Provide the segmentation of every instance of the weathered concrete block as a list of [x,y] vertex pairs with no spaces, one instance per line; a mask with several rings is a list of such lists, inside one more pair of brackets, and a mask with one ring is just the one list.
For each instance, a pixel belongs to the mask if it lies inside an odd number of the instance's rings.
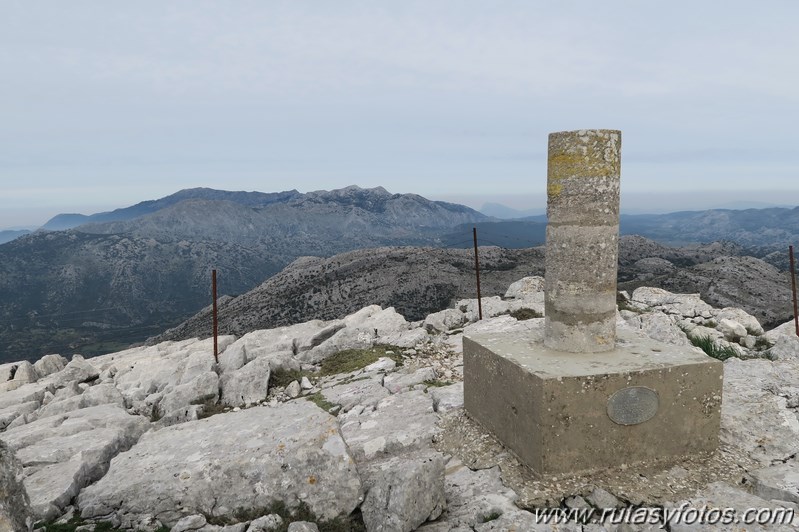
[[518,332],[478,333],[464,337],[464,396],[466,412],[494,434],[526,464],[540,473],[574,472],[709,451],[717,447],[721,411],[723,364],[690,348],[661,343],[620,329],[616,348],[599,356],[589,353],[566,353],[544,347],[543,327]]

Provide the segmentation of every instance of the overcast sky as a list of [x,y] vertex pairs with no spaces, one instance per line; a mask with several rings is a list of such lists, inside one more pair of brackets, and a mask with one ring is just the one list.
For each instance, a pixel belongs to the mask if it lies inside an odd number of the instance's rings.
[[749,201],[799,205],[799,1],[503,1],[499,0],[289,1],[159,1],[141,2],[0,0],[0,227],[39,225],[58,212],[92,213],[164,196],[187,187],[269,191],[333,189],[353,184],[458,201],[477,207],[496,200],[516,208],[543,207],[548,132],[590,127],[623,130],[622,207],[631,210],[674,210]]

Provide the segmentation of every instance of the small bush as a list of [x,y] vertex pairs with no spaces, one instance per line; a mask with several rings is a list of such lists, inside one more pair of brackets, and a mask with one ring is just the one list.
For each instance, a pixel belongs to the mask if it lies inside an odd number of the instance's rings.
[[285,387],[295,380],[299,382],[304,376],[308,376],[310,373],[299,370],[281,369],[277,369],[270,373],[269,382],[269,388],[276,387]]
[[525,308],[520,308],[510,313],[510,316],[520,321],[536,318],[543,318],[543,315],[533,309]]
[[481,523],[485,523],[496,520],[497,519],[502,515],[501,512],[499,512],[495,510],[488,514],[482,516],[481,519]]

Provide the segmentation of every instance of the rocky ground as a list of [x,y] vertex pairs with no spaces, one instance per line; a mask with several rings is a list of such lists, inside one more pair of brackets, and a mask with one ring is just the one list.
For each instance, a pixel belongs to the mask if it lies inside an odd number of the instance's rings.
[[211,339],[167,342],[88,359],[47,355],[33,364],[24,361],[0,367],[0,530],[85,530],[216,531],[315,530],[446,531],[531,530],[609,531],[648,530],[794,530],[799,523],[775,525],[687,525],[678,523],[622,524],[572,521],[561,525],[535,523],[535,511],[545,508],[671,509],[680,507],[795,508],[799,505],[799,342],[790,323],[765,333],[756,318],[737,308],[713,308],[698,297],[642,287],[621,296],[618,325],[691,350],[695,342],[725,360],[721,442],[717,452],[669,463],[634,464],[577,476],[538,477],[463,413],[462,336],[486,329],[511,331],[542,326],[543,279],[531,276],[513,284],[504,296],[483,299],[484,320],[478,322],[476,300],[461,300],[453,307],[411,324],[392,308],[366,307],[342,319],[311,322],[220,338],[220,359],[214,360]]

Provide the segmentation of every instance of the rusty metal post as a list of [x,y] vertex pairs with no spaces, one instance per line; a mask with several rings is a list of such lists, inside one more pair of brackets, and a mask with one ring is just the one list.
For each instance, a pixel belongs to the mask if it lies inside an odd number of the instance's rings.
[[480,276],[478,253],[477,232],[476,227],[473,227],[474,250],[475,254],[475,267],[476,271],[477,291],[478,310],[479,320],[483,319],[481,299]]
[[796,275],[795,268],[795,261],[794,256],[793,247],[792,244],[789,248],[790,265],[792,284],[793,308],[794,321],[795,323],[795,328],[797,336],[799,336],[799,314],[797,300]]
[[213,318],[213,330],[214,346],[213,350],[215,359],[218,363],[218,326],[217,303],[217,272],[215,268],[212,272],[212,278]]

